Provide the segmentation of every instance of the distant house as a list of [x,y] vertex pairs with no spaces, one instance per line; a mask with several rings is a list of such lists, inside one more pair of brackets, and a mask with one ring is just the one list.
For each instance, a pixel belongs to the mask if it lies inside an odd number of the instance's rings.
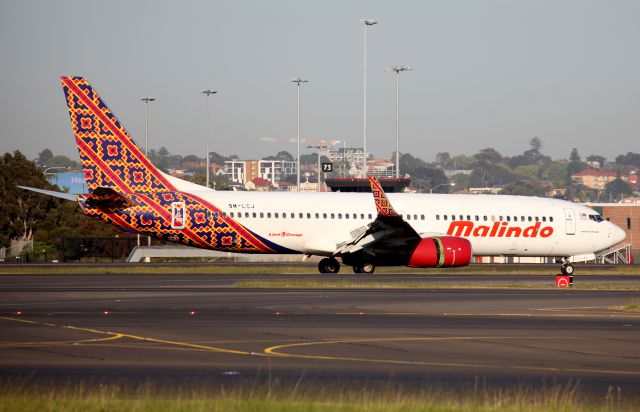
[[281,181],[276,184],[279,191],[296,191],[297,186],[296,184],[285,181]]
[[450,178],[457,175],[469,175],[473,174],[473,170],[471,169],[455,169],[451,170],[444,170],[444,173],[447,178]]
[[267,180],[263,178],[257,177],[250,181],[245,184],[245,188],[248,190],[261,191],[269,191],[271,188],[271,183]]
[[603,190],[605,188],[606,184],[613,181],[619,177],[624,181],[634,186],[637,186],[638,180],[636,174],[618,174],[618,172],[611,170],[586,169],[572,175],[571,177],[573,181],[577,183],[593,189]]
[[470,188],[469,189],[469,193],[474,194],[499,194],[504,189],[501,187],[472,187]]

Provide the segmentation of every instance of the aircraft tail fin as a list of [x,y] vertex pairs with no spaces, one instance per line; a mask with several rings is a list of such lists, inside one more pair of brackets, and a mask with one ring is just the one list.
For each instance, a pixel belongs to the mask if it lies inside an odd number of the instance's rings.
[[91,193],[98,188],[110,188],[119,193],[152,192],[175,189],[164,174],[154,167],[115,116],[84,77],[63,76],[61,80],[78,149],[88,189]]
[[377,178],[373,176],[369,176],[369,181],[378,215],[384,217],[394,217],[399,216],[391,204],[387,196],[379,182]]

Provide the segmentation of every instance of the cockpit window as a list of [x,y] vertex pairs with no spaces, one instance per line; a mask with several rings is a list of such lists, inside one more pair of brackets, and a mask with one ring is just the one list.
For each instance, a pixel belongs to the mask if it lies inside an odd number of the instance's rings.
[[597,222],[602,222],[604,220],[603,217],[599,214],[590,214],[589,217],[590,220]]

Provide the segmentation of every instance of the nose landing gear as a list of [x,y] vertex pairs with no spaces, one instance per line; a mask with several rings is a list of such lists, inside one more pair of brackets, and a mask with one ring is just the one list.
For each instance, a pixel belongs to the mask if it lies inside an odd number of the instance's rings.
[[561,288],[569,288],[573,286],[573,275],[575,270],[573,264],[570,263],[567,257],[562,258],[561,273],[560,275],[556,275],[556,287]]
[[561,273],[564,275],[570,276],[574,274],[575,269],[572,263],[569,262],[569,258],[564,256],[561,260],[562,263],[561,268]]

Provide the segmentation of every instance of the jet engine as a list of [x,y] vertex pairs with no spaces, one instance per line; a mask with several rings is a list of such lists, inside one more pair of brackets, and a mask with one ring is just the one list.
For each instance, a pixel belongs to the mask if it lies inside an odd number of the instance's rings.
[[470,263],[472,255],[472,247],[470,241],[461,237],[444,236],[440,237],[425,238],[421,240],[411,254],[407,266],[416,268],[433,267],[456,267],[465,266]]

